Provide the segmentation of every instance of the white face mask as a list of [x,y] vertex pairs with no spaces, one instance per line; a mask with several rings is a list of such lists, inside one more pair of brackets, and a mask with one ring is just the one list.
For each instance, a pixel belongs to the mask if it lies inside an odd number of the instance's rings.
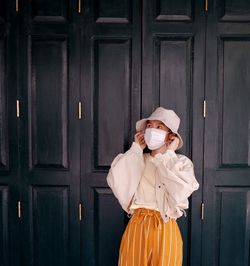
[[165,145],[165,140],[167,133],[166,131],[159,129],[151,128],[147,128],[145,131],[145,133],[144,138],[147,145],[150,150],[154,150],[159,148],[164,145]]

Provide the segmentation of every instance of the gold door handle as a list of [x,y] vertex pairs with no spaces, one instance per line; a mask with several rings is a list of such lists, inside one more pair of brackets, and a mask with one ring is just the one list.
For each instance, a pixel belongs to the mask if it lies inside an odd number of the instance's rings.
[[207,13],[208,9],[208,0],[205,0],[205,10]]
[[82,219],[82,205],[80,202],[79,207],[79,221],[83,220]]
[[16,12],[20,11],[19,10],[19,0],[16,0]]
[[16,100],[16,116],[19,117],[20,117],[20,104],[19,100]]
[[81,0],[78,0],[78,13],[81,13]]
[[80,101],[78,104],[78,118],[81,119],[82,117],[82,105]]
[[18,218],[21,218],[21,201],[18,201]]

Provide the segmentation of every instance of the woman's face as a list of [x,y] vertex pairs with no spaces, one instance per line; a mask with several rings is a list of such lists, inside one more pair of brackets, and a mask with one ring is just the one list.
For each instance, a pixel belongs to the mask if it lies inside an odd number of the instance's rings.
[[176,136],[176,134],[171,131],[164,123],[158,120],[148,120],[146,124],[146,128],[151,128],[160,129],[166,131],[168,133],[166,137],[165,141],[167,145],[171,143],[174,139]]

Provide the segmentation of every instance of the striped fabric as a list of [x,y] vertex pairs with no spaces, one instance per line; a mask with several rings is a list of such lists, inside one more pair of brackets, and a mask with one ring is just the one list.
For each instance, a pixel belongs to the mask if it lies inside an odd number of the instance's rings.
[[182,239],[178,225],[174,219],[170,219],[167,223],[163,223],[162,219],[158,211],[141,208],[140,209],[136,209],[123,235],[120,248],[119,261],[119,266],[182,266]]

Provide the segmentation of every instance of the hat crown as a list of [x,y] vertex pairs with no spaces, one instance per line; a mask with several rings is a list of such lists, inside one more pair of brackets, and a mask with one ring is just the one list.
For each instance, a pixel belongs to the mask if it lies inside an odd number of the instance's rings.
[[177,115],[173,110],[162,108],[164,107],[158,107],[148,118],[148,120],[158,120],[162,122],[175,133],[178,131],[180,123],[180,119]]

